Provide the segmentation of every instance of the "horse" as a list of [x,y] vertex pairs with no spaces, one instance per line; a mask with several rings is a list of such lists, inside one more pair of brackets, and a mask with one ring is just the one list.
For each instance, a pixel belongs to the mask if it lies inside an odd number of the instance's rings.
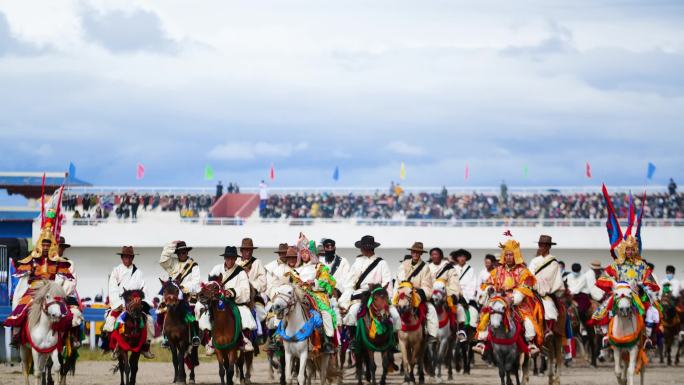
[[[249,351],[239,350],[236,364],[241,385],[242,384],[251,384],[251,372],[253,365],[253,361],[254,357],[258,352],[259,347],[257,342],[256,333],[249,333],[248,337],[254,348],[254,351]],[[259,294],[255,288],[250,285],[250,299],[248,307],[251,309],[256,309],[256,304],[255,300]],[[260,323],[256,316],[255,310],[252,310],[255,317],[256,322]]]
[[[67,374],[75,375],[76,362],[79,355],[78,350],[80,346],[81,328],[83,321],[83,316],[81,311],[69,305],[78,306],[76,299],[72,297],[67,297],[66,302],[69,309],[73,317],[72,323],[72,327],[65,331],[62,338],[63,346],[56,355],[61,385],[65,384]],[[47,384],[50,385],[54,384],[51,370],[54,364],[55,354],[53,354],[48,360],[46,368],[47,378]]]
[[457,337],[454,346],[454,360],[456,370],[460,372],[462,369],[463,374],[470,374],[471,366],[474,360],[474,353],[472,349],[476,342],[477,338],[476,328],[472,326],[471,320],[478,320],[479,314],[475,306],[472,303],[467,307],[462,304],[457,304],[456,309]]
[[511,374],[514,374],[516,381],[516,385],[525,384],[529,383],[529,367],[530,357],[529,350],[523,338],[523,326],[509,306],[504,296],[496,295],[488,299],[487,306],[482,312],[489,313],[488,339],[491,343],[493,361],[498,368],[501,382],[501,385],[512,385]]
[[643,350],[643,344],[645,339],[644,330],[643,305],[638,296],[627,283],[620,282],[616,284],[613,295],[608,305],[615,312],[610,319],[608,330],[608,339],[614,353],[615,373],[619,385],[634,385],[634,373],[640,374],[640,383],[644,385],[645,366],[649,360]]
[[432,356],[436,358],[435,366],[436,372],[436,377],[441,380],[442,365],[446,365],[448,372],[448,380],[453,379],[451,358],[453,345],[453,333],[455,326],[455,316],[452,312],[447,303],[446,291],[443,285],[434,285],[431,301],[435,308],[438,318],[438,322],[437,343],[434,347],[434,351]]
[[389,366],[393,364],[391,357],[391,350],[394,346],[395,342],[394,330],[389,310],[389,298],[386,285],[370,284],[368,290],[361,299],[362,306],[355,326],[351,328],[352,343],[355,359],[357,385],[361,385],[364,377],[364,367],[366,381],[374,385],[376,384],[376,365],[374,359],[374,352],[380,352],[383,360],[382,368],[383,368],[380,385],[385,385]]
[[186,319],[188,313],[189,305],[186,299],[182,297],[182,292],[179,286],[173,280],[164,281],[160,279],[162,287],[162,293],[163,301],[166,306],[166,314],[164,318],[163,330],[165,335],[168,340],[169,346],[172,356],[172,361],[174,368],[174,373],[173,384],[186,383],[186,374],[184,361],[187,360],[190,371],[189,380],[191,384],[195,384],[195,363],[197,359],[198,348],[196,346],[190,347],[190,322],[194,322],[194,319]]
[[[331,355],[318,352],[310,355],[309,345],[314,337],[314,332],[322,328],[322,319],[320,313],[312,309],[310,302],[306,297],[306,293],[296,285],[285,285],[279,288],[272,301],[271,309],[280,321],[276,330],[277,334],[281,337],[283,342],[285,367],[280,369],[284,371],[284,379],[287,384],[292,378],[294,359],[298,359],[299,365],[297,376],[298,385],[310,384],[311,377],[307,375],[307,367],[311,373],[318,372],[321,385],[325,385],[326,381],[334,379],[336,375],[328,370]],[[283,377],[281,373],[281,383],[283,383]]]
[[597,367],[599,355],[601,350],[601,338],[596,329],[600,329],[591,324],[592,314],[597,310],[599,303],[586,294],[581,294],[573,296],[568,294],[565,299],[565,302],[568,307],[568,317],[570,317],[570,323],[574,339],[581,341],[578,347],[583,349],[586,355],[586,359],[592,367]]
[[[23,327],[20,350],[22,365],[22,370],[25,380],[25,384],[29,385],[29,374],[32,367],[34,372],[35,384],[47,384],[48,379],[47,366],[49,358],[58,363],[58,356],[63,344],[63,332],[72,326],[72,318],[64,300],[66,294],[60,285],[52,281],[44,280],[38,283],[32,296],[32,301],[28,310],[26,322]],[[60,384],[64,385],[66,381],[66,373],[60,369]]]
[[144,297],[144,292],[140,289],[124,290],[122,297],[124,301],[125,312],[120,315],[115,327],[109,338],[109,347],[116,352],[118,362],[113,371],[119,371],[120,375],[120,385],[135,385],[138,368],[138,363],[143,346],[146,342],[147,338],[147,329],[146,325],[147,317],[143,310],[145,305],[143,301]]
[[[679,314],[681,307],[676,298],[670,293],[665,293],[662,297],[661,302],[663,313],[662,323],[663,327],[664,347],[664,353],[667,357],[667,365],[672,366],[672,347],[675,341],[679,336],[681,328],[681,319]],[[676,366],[679,364],[679,359],[681,344],[678,345],[674,361]],[[663,352],[661,352],[660,358],[660,362],[663,363]]]
[[219,375],[222,385],[232,385],[235,366],[239,344],[242,339],[240,314],[237,306],[231,298],[227,298],[221,286],[219,277],[211,277],[208,283],[202,283],[199,297],[199,301],[208,308],[211,325],[213,345],[219,366]]
[[427,337],[424,325],[426,320],[427,310],[427,305],[421,302],[417,292],[413,286],[407,282],[402,282],[397,291],[396,307],[399,313],[401,320],[401,328],[398,332],[399,347],[402,355],[402,360],[404,368],[404,384],[416,384],[415,379],[414,370],[416,365],[418,365],[419,384],[423,384],[424,380],[423,365],[422,360],[425,346],[424,342]]

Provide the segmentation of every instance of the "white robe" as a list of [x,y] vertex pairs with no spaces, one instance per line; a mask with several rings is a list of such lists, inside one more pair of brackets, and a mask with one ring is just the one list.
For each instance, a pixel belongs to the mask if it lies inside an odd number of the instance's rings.
[[[163,250],[159,261],[160,265],[167,273],[167,278],[174,279],[185,270],[186,266],[194,262],[190,257],[184,262],[180,262],[175,252],[175,244],[168,244]],[[199,293],[201,281],[201,273],[198,265],[195,265],[180,283],[181,288],[185,294],[194,294]]]
[[332,275],[336,282],[336,288],[341,291],[343,290],[341,288],[349,277],[350,267],[349,263],[346,258],[342,257],[336,255],[332,262],[329,264],[325,262],[325,257],[320,257],[320,263],[324,264],[330,271],[333,265],[336,258],[340,257],[340,262],[334,274]]
[[458,265],[459,264],[454,264],[454,269],[459,280],[461,288],[462,295],[467,302],[473,301],[477,299],[478,284],[477,277],[475,271],[469,264],[470,263],[466,263],[462,266]]
[[528,268],[536,277],[536,282],[534,288],[537,293],[541,296],[544,309],[544,315],[546,320],[556,320],[558,317],[558,311],[553,300],[549,295],[562,293],[564,289],[564,284],[562,274],[560,269],[560,265],[551,254],[544,256],[537,256],[530,261]]
[[[256,330],[256,322],[249,308],[246,306],[250,300],[250,282],[246,273],[243,271],[224,284],[223,289],[226,290],[231,291],[235,302],[238,306],[242,322],[242,329]],[[237,266],[237,264],[227,271],[224,263],[217,265],[210,271],[210,276],[221,276],[222,282],[232,274]]]
[[[266,271],[261,261],[255,258],[249,267],[249,271],[247,274],[250,283],[259,294],[265,292],[267,280],[266,275]],[[243,267],[249,262],[249,260],[245,260],[239,257],[235,263]]]

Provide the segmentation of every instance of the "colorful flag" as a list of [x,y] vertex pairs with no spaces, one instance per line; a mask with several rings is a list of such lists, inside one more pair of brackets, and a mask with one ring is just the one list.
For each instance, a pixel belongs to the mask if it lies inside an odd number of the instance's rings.
[[71,162],[69,163],[68,174],[68,180],[74,180],[75,176],[75,166],[73,162]]
[[276,177],[275,172],[274,166],[272,162],[269,173],[269,179],[272,181],[274,181]]
[[641,254],[642,248],[642,243],[640,231],[641,230],[642,218],[643,214],[646,204],[646,191],[644,191],[641,202],[641,207],[639,213],[637,217],[637,223],[636,228],[635,237],[637,240],[639,249],[639,253]]
[[611,255],[616,258],[615,250],[622,240],[623,236],[620,226],[618,218],[613,206],[605,184],[603,184],[602,189],[603,194],[605,201],[607,209],[607,218],[606,225],[611,246]]
[[339,168],[337,165],[334,170],[333,175],[332,177],[334,181],[338,181],[340,176],[339,172]]
[[523,168],[523,177],[526,178],[528,177],[529,168],[528,165],[524,165]]
[[206,165],[204,171],[204,179],[207,180],[213,180],[214,178],[214,174],[213,169],[210,165]]
[[630,191],[629,195],[628,222],[628,226],[623,238],[625,238],[630,235],[631,235],[633,226],[635,221],[635,210],[633,198],[631,191]]
[[406,178],[406,172],[405,163],[402,161],[400,168],[400,173],[399,177],[402,181],[403,180]]
[[137,180],[141,180],[144,178],[145,170],[144,166],[140,163],[137,164],[136,178]]
[[467,162],[465,166],[464,180],[468,180],[470,176],[469,164]]
[[593,178],[592,177],[591,167],[589,161],[586,161],[585,172],[586,177],[589,179]]
[[647,174],[647,179],[652,180],[654,174],[656,170],[656,166],[651,162],[648,163]]

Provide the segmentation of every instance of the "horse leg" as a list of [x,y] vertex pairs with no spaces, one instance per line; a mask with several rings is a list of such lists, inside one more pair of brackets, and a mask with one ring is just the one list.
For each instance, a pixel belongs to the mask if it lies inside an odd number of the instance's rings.
[[191,348],[190,359],[192,363],[190,370],[189,383],[191,384],[195,384],[195,369],[196,363],[198,363],[199,362],[198,357],[198,348],[199,347],[195,346]]
[[225,381],[224,379],[225,373],[224,354],[225,352],[217,349],[215,353],[217,358],[219,370],[219,375],[221,383],[221,385],[225,385]]
[[49,385],[54,385],[54,381],[52,375],[53,360],[51,356],[49,356],[47,360],[45,369],[46,375],[46,384]]
[[131,371],[130,380],[130,385],[135,385],[137,376],[139,357],[140,357],[140,353],[131,353],[129,366],[130,364],[130,373]]
[[126,370],[126,365],[125,361],[123,357],[124,353],[120,351],[118,353],[118,368],[120,375],[120,385],[127,385]]
[[[251,371],[253,363],[254,353],[252,352],[248,352],[246,359],[246,375],[245,382],[247,385],[251,385]],[[255,342],[255,350],[256,348],[257,350],[258,346]]]
[[362,385],[363,373],[363,358],[362,358],[365,354],[361,355],[356,356],[355,365],[356,373],[357,385]]
[[178,356],[177,347],[175,343],[170,343],[169,349],[170,349],[172,357],[172,362],[174,369],[174,374],[172,382],[172,384],[176,384],[178,381]]
[[629,363],[627,369],[627,381],[628,385],[634,385],[634,377],[636,365],[637,358],[639,351],[638,345],[636,346],[631,348],[630,350],[629,359]]
[[299,360],[299,370],[297,378],[298,384],[299,385],[305,385],[306,375],[306,369],[308,357],[308,352],[309,351],[305,350],[304,351],[300,353]]
[[178,382],[184,384],[186,383],[185,360],[186,353],[188,350],[187,342],[182,344],[178,348],[177,354],[178,364]]

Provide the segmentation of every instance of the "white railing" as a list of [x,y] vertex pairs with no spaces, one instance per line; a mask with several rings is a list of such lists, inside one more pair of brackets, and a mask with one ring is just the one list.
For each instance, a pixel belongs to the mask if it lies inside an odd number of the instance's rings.
[[[239,218],[182,218],[177,219],[182,223],[212,226],[234,226],[266,224],[284,224],[292,226],[308,226],[320,224],[343,224],[357,226],[419,227],[601,227],[605,226],[605,219],[510,219],[504,218],[482,219],[381,219],[359,218],[288,218],[284,219],[254,218],[249,219]],[[65,219],[65,224],[76,226],[94,226],[111,223],[130,223],[145,222],[144,217],[136,219],[119,219],[115,217],[104,219],[85,218]],[[643,225],[649,227],[674,227],[684,226],[684,219],[643,219]],[[626,222],[621,225],[626,228]]]

